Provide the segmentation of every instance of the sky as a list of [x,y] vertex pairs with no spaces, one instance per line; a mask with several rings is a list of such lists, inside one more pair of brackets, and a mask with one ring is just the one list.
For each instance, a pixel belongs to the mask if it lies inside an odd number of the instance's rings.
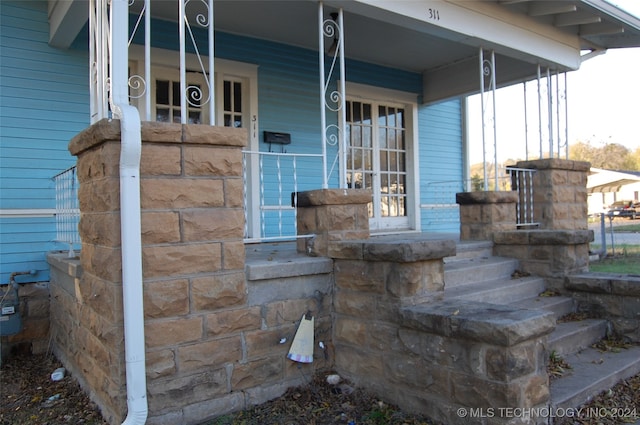
[[[569,146],[579,141],[588,142],[597,147],[607,143],[619,143],[633,151],[640,148],[640,48],[627,49],[611,49],[604,54],[585,61],[577,71],[567,73]],[[511,159],[524,159],[527,142],[529,147],[529,159],[537,158],[540,146],[537,116],[537,86],[534,81],[527,85],[528,96],[532,98],[528,103],[528,142],[525,138],[524,109],[524,90],[522,84],[498,90],[496,94],[496,120],[498,136],[498,163]],[[480,102],[478,95],[469,100],[469,123],[470,159],[471,163],[483,162]],[[640,0],[610,0],[615,4],[640,18]],[[486,134],[487,146],[487,162],[493,162],[493,130],[489,126]],[[548,151],[548,136],[543,142],[544,152]],[[564,127],[560,138],[565,143]],[[499,73],[499,64],[495,65]]]

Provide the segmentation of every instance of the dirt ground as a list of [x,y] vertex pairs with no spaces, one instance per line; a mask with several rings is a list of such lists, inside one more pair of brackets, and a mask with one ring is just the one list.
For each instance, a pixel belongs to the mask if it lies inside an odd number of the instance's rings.
[[[282,397],[254,408],[208,421],[201,425],[327,425],[331,424],[358,425],[437,425],[426,418],[404,413],[396,407],[388,404],[342,380],[336,385],[328,384],[326,373],[315,376],[309,385],[288,390]],[[67,375],[60,381],[51,381],[51,373],[62,364],[52,356],[27,356],[10,359],[2,365],[0,379],[0,425],[108,425],[101,417],[98,409],[81,390],[74,377]],[[586,420],[566,420],[562,425],[611,425],[625,423],[636,423],[640,418],[640,374],[620,383],[612,389],[601,394],[585,407],[603,408],[624,406],[635,411],[637,416],[629,416],[624,419],[612,417],[599,417]]]

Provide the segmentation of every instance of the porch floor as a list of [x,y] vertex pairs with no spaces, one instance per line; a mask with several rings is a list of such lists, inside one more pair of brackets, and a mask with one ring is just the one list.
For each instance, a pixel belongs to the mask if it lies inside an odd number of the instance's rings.
[[[309,275],[332,272],[333,264],[331,259],[324,257],[311,257],[303,253],[297,252],[295,241],[281,241],[277,242],[253,243],[245,244],[245,269],[248,280],[257,280]],[[459,240],[459,234],[455,233],[396,233],[398,234],[375,235],[370,238],[380,238],[404,240],[410,239],[433,240],[455,240],[458,246],[466,244]]]

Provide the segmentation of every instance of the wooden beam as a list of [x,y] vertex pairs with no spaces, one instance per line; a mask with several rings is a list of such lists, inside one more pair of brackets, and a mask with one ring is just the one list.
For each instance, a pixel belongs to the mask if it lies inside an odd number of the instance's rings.
[[542,16],[553,15],[563,13],[573,12],[577,11],[577,6],[573,4],[566,2],[545,2],[541,3],[534,3],[529,6],[528,15],[533,17],[538,16]]
[[603,20],[601,17],[596,15],[585,13],[564,13],[556,16],[554,22],[555,26],[560,27],[576,25],[593,24],[599,23]]
[[579,35],[582,36],[595,36],[608,35],[621,34],[625,32],[624,27],[618,26],[611,24],[602,23],[600,24],[588,24],[580,26]]

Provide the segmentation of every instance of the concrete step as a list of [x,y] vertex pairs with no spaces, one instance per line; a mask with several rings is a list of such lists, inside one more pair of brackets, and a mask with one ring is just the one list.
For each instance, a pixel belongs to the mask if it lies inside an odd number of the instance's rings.
[[485,258],[493,256],[493,241],[458,241],[456,245],[456,255],[452,257],[445,257],[443,262],[447,263],[472,258]]
[[535,297],[524,299],[525,300],[515,302],[514,305],[521,308],[538,310],[540,309],[553,312],[556,319],[575,311],[575,302],[573,298],[564,296],[535,296]]
[[509,304],[522,301],[536,296],[540,293],[545,290],[545,283],[543,279],[538,277],[525,277],[516,279],[506,278],[463,285],[455,285],[451,288],[448,288],[448,282],[445,286],[445,298],[456,298],[498,304]]
[[622,380],[640,373],[640,346],[633,346],[627,349],[622,349],[618,352],[602,352],[591,347],[563,357],[571,367],[562,377],[552,381],[550,385],[551,405],[555,408],[575,408],[588,401],[601,392],[609,389]]
[[509,278],[517,268],[519,264],[518,260],[510,258],[500,257],[484,257],[480,258],[472,258],[462,259],[444,264],[444,273],[445,287],[451,287],[487,281],[492,281]]
[[555,352],[556,354],[564,357],[568,354],[574,353],[587,347],[605,337],[607,329],[607,321],[599,319],[587,319],[581,321],[558,323],[554,331],[549,335],[548,339],[549,353]]

